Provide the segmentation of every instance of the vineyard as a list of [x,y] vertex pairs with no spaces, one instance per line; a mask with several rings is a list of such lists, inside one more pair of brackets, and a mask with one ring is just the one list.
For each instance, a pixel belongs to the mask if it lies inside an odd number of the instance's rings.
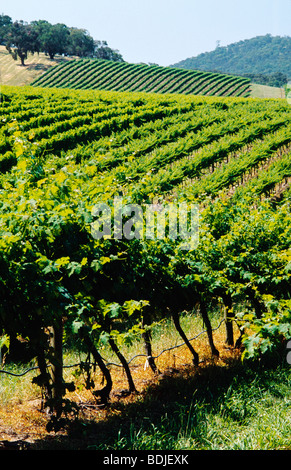
[[55,66],[35,80],[32,85],[36,86],[78,89],[91,89],[112,91],[170,93],[175,93],[223,96],[239,96],[246,97],[250,95],[250,79],[210,72],[190,71],[153,65],[121,63],[105,60],[98,60],[82,59]]
[[[201,357],[181,326],[181,315],[186,311],[202,317],[206,330],[211,354],[217,358],[220,352],[213,335],[212,311],[221,311],[225,327],[225,342],[230,347],[242,347],[243,360],[279,355],[291,334],[290,274],[291,266],[290,244],[291,234],[290,205],[291,157],[291,108],[284,100],[174,95],[173,79],[150,85],[149,69],[156,78],[159,70],[155,67],[136,67],[139,78],[132,86],[133,73],[127,89],[166,91],[170,94],[135,93],[100,90],[101,74],[92,75],[91,66],[106,72],[103,61],[77,61],[63,65],[46,74],[37,82],[48,88],[27,87],[23,88],[3,87],[0,108],[0,234],[0,333],[2,352],[7,348],[13,358],[35,358],[39,373],[33,380],[44,392],[46,403],[53,411],[49,429],[56,429],[63,415],[75,411],[75,406],[64,397],[74,389],[74,383],[64,383],[62,377],[64,343],[81,351],[88,357],[80,366],[86,385],[100,405],[108,404],[114,385],[112,375],[100,352],[105,344],[110,347],[124,370],[130,393],[137,390],[124,351],[126,345],[136,342],[146,354],[150,370],[158,374],[151,343],[151,329],[166,319],[170,319],[189,350],[194,368],[198,367]],[[183,204],[199,207],[199,244],[184,250],[182,235],[173,240],[166,231],[164,237],[153,239],[136,236],[133,212],[150,204],[158,208]],[[131,222],[131,237],[93,236],[92,228],[96,222],[96,205],[113,209],[116,196],[123,201],[122,222]],[[57,86],[92,86],[93,75],[99,90],[50,89]],[[196,74],[191,72],[184,80],[184,92],[193,93]],[[102,389],[92,379],[92,364],[101,371],[103,379]],[[112,89],[117,89],[117,69],[128,65],[112,64]],[[119,89],[126,90],[124,69],[120,75]],[[234,338],[234,325],[239,326],[240,338]],[[108,71],[104,89],[109,89]],[[206,78],[199,75],[200,87]],[[229,94],[235,84],[229,82]],[[88,83],[84,70],[88,70]]]

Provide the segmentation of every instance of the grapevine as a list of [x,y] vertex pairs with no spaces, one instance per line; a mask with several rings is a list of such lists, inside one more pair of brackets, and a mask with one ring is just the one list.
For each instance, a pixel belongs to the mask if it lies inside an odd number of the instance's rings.
[[[71,340],[79,349],[93,358],[105,377],[102,389],[95,384],[85,366],[86,385],[101,404],[107,404],[114,386],[110,372],[100,353],[102,345],[109,344],[126,373],[130,393],[136,391],[123,349],[125,343],[141,337],[153,372],[159,373],[151,346],[150,331],[156,322],[170,317],[191,352],[194,366],[199,366],[199,351],[193,348],[181,327],[180,316],[183,311],[193,311],[201,315],[205,324],[212,355],[217,356],[219,352],[212,335],[210,310],[224,304],[227,345],[234,346],[232,323],[235,319],[240,325],[245,357],[258,357],[271,351],[290,336],[290,198],[287,181],[290,176],[290,107],[282,101],[139,93],[31,88],[18,89],[3,87],[4,99],[0,106],[1,123],[0,146],[0,260],[1,268],[0,291],[0,333],[13,339],[15,345],[19,336],[26,339],[26,347],[36,360],[40,374],[34,381],[44,389],[47,403],[55,409],[57,419],[64,412],[66,391],[73,389],[73,384],[55,383],[48,365],[57,361],[50,341],[56,332]],[[98,202],[111,207],[115,196],[123,197],[126,203],[145,204],[156,201],[160,204],[188,202],[196,203],[200,209],[198,247],[186,251],[180,250],[180,241],[166,236],[160,240],[115,238],[96,239],[92,236],[93,210]],[[279,201],[273,199],[278,184],[283,189]]]

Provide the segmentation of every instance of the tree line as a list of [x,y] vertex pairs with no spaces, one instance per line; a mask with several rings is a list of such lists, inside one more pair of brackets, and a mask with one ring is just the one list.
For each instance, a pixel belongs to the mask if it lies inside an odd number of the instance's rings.
[[251,74],[252,73],[243,74],[242,76],[249,78],[250,78],[253,83],[276,87],[283,87],[287,84],[288,80],[288,75],[281,72],[274,72],[276,73],[268,74],[257,73]]
[[3,14],[0,17],[0,44],[5,46],[8,51],[16,61],[19,58],[24,67],[28,53],[38,53],[43,52],[52,59],[57,55],[85,57],[112,60],[122,62],[124,61],[119,51],[111,49],[108,45],[106,41],[95,40],[87,30],[74,27],[69,27],[63,23],[52,24],[45,20],[39,20],[28,23],[22,20],[13,21],[11,17]]

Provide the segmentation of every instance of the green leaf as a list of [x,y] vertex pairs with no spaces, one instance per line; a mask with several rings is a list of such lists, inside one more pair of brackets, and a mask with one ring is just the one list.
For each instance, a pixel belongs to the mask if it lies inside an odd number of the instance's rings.
[[78,334],[79,330],[84,326],[84,322],[78,319],[77,319],[73,321],[72,326],[72,330],[74,334]]
[[120,314],[121,308],[120,304],[119,304],[115,302],[115,303],[108,304],[105,311],[105,315],[107,315],[111,318],[118,318],[118,317]]
[[102,331],[99,337],[99,341],[102,345],[106,346],[108,343],[110,338],[110,334],[106,332]]

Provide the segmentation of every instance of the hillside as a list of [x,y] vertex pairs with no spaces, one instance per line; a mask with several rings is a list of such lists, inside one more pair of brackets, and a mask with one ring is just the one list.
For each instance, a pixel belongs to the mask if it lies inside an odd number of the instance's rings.
[[[231,366],[240,353],[234,346],[238,335],[236,321],[243,331],[244,358],[259,359],[262,371],[263,355],[269,352],[272,359],[277,355],[282,366],[285,338],[290,338],[290,256],[291,108],[285,100],[268,100],[100,91],[3,86],[0,108],[0,241],[0,312],[2,341],[12,338],[4,367],[27,360],[39,370],[26,378],[30,394],[21,397],[22,382],[1,381],[0,406],[0,439],[37,439],[39,431],[54,445],[56,434],[60,437],[66,433],[72,439],[79,425],[86,444],[104,446],[104,422],[108,423],[110,433],[121,438],[126,421],[137,437],[139,431],[127,413],[120,415],[122,400],[141,399],[134,393],[154,379],[175,378],[180,370],[189,384],[190,375],[202,379],[204,400],[206,383],[216,388],[223,364]],[[231,401],[231,382],[223,383],[224,408],[219,394],[208,393],[213,417],[214,400],[227,419],[216,421],[224,433],[245,432],[247,419],[259,415],[261,439],[251,444],[255,449],[274,446],[273,432],[266,417],[275,396],[269,396],[266,412],[261,414],[252,407],[246,416],[246,404],[254,402],[254,394],[242,399],[242,387],[236,400]],[[168,391],[176,389],[184,403],[187,395],[192,407],[196,381],[185,394],[180,381],[154,394],[157,402],[174,405]],[[205,430],[192,437],[192,444],[203,449],[215,433]],[[279,440],[276,426],[276,448],[290,446],[289,426]],[[233,367],[235,385],[247,369],[247,361],[241,361],[241,368]],[[107,411],[106,420],[90,431],[89,424],[98,418],[100,411]],[[178,414],[169,410],[159,422],[169,427],[169,415],[174,421]],[[113,428],[110,413],[116,409],[122,424]],[[186,228],[188,216],[197,214],[197,208],[199,212],[199,241],[196,219]],[[181,434],[182,422],[178,426],[168,446],[172,446]],[[139,414],[139,423],[148,427],[148,414]],[[207,380],[200,375],[208,364],[211,374]],[[163,222],[163,208],[168,209],[167,228]],[[68,425],[61,432],[47,436],[47,431],[59,431],[62,424]],[[42,396],[47,402],[31,401],[31,391],[34,398]],[[201,407],[192,427],[202,420]],[[246,387],[252,382],[254,390],[259,382],[248,378]],[[179,347],[184,343],[178,353],[168,354],[174,347]],[[182,420],[188,426],[188,412]],[[224,441],[230,446],[232,441],[228,436]],[[223,322],[223,333],[216,331]],[[75,359],[67,356],[70,349]]]
[[15,61],[5,48],[5,46],[0,46],[0,82],[2,85],[19,86],[29,85],[34,80],[50,69],[52,67],[61,63],[65,63],[74,59],[75,58],[57,56],[53,59],[51,59],[43,53],[29,54],[25,66],[22,67],[19,60]]
[[[13,59],[4,46],[0,46],[0,81],[2,85],[21,86],[29,85],[39,79],[43,80],[47,72],[53,71],[53,67],[70,62],[77,59],[74,57],[68,57],[56,56],[52,61],[49,57],[42,53],[33,55],[29,53],[25,68],[21,66],[19,61],[14,61]],[[251,87],[250,96],[262,98],[285,98],[284,90],[276,87],[269,87],[252,84]]]
[[170,67],[152,66],[141,64],[122,63],[104,60],[88,59],[83,59],[56,66],[31,83],[35,86],[80,89],[93,89],[113,91],[123,91],[169,93],[196,94],[214,96],[248,96],[250,92],[250,79],[223,74],[175,69]]
[[252,83],[251,86],[251,91],[250,96],[253,97],[265,99],[273,98],[276,99],[285,99],[286,97],[285,91],[284,88],[280,88],[276,87],[263,85]]
[[270,74],[280,72],[285,74],[291,78],[291,37],[272,36],[269,34],[264,36],[259,36],[222,47],[218,47],[213,51],[200,54],[198,56],[185,59],[173,65],[173,67],[188,69],[194,69],[208,71],[218,71],[224,73],[228,73],[241,75],[246,74],[257,74],[255,73]]

